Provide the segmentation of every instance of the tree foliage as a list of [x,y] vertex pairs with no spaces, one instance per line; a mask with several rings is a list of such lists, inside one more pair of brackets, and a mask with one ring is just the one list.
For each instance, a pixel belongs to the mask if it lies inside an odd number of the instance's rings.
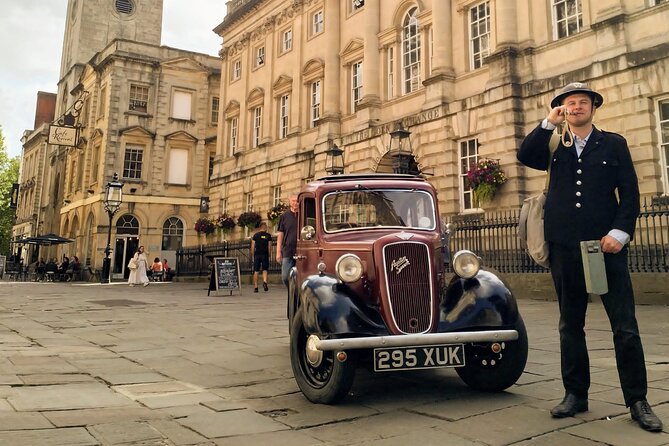
[[19,157],[10,158],[7,152],[1,125],[0,127],[0,255],[7,255],[10,253],[9,248],[9,243],[11,239],[12,229],[15,219],[15,209],[10,209],[10,203],[12,184],[18,182],[19,170]]

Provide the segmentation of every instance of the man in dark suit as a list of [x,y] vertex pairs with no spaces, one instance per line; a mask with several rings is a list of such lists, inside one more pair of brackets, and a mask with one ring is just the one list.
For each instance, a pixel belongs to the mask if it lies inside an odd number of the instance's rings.
[[[655,432],[662,431],[662,423],[652,410],[646,399],[647,383],[644,355],[635,314],[634,296],[627,263],[627,244],[633,235],[640,208],[638,182],[626,140],[620,135],[598,130],[592,123],[596,109],[603,104],[603,97],[583,83],[570,83],[553,98],[547,118],[525,138],[517,154],[518,161],[534,169],[547,170],[550,162],[550,178],[544,211],[544,232],[550,248],[550,268],[559,303],[560,317],[559,325],[562,376],[566,397],[550,412],[555,418],[569,417],[588,410],[588,391],[590,384],[589,360],[584,331],[586,310],[588,301],[579,241],[599,240],[604,257],[608,290],[601,298],[612,327],[618,371],[626,406],[630,408],[631,416],[644,429]],[[568,129],[554,153],[550,152],[549,141],[556,126],[564,123]]]

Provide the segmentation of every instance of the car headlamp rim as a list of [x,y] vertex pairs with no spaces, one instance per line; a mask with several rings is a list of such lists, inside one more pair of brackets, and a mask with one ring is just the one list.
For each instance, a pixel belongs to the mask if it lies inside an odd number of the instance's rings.
[[461,278],[468,279],[476,276],[481,268],[481,258],[479,257],[471,251],[467,250],[460,250],[453,256],[453,267],[456,274]]
[[339,280],[346,283],[351,283],[361,279],[363,272],[363,265],[361,260],[357,255],[348,253],[340,256],[335,265],[336,274]]

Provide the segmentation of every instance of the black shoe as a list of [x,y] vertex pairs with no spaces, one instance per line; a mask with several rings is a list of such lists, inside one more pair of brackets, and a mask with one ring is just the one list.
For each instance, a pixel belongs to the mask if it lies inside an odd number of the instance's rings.
[[645,430],[653,432],[658,432],[662,431],[663,425],[660,419],[653,412],[649,403],[645,400],[635,402],[630,408],[630,411],[632,419],[638,422],[639,425]]
[[254,293],[258,293],[258,288],[256,288],[258,287],[254,288]]
[[268,290],[268,286],[266,282],[263,283],[263,288],[266,293]]
[[561,403],[554,407],[551,411],[551,415],[556,418],[572,417],[577,413],[588,411],[588,403],[587,399],[580,398],[572,394],[567,393]]

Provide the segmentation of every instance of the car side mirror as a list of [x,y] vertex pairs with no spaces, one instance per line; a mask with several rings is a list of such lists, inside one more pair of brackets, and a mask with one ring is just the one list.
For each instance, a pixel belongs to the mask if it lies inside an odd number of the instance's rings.
[[301,229],[300,235],[300,239],[303,240],[312,240],[315,234],[315,229],[313,226],[307,225]]

